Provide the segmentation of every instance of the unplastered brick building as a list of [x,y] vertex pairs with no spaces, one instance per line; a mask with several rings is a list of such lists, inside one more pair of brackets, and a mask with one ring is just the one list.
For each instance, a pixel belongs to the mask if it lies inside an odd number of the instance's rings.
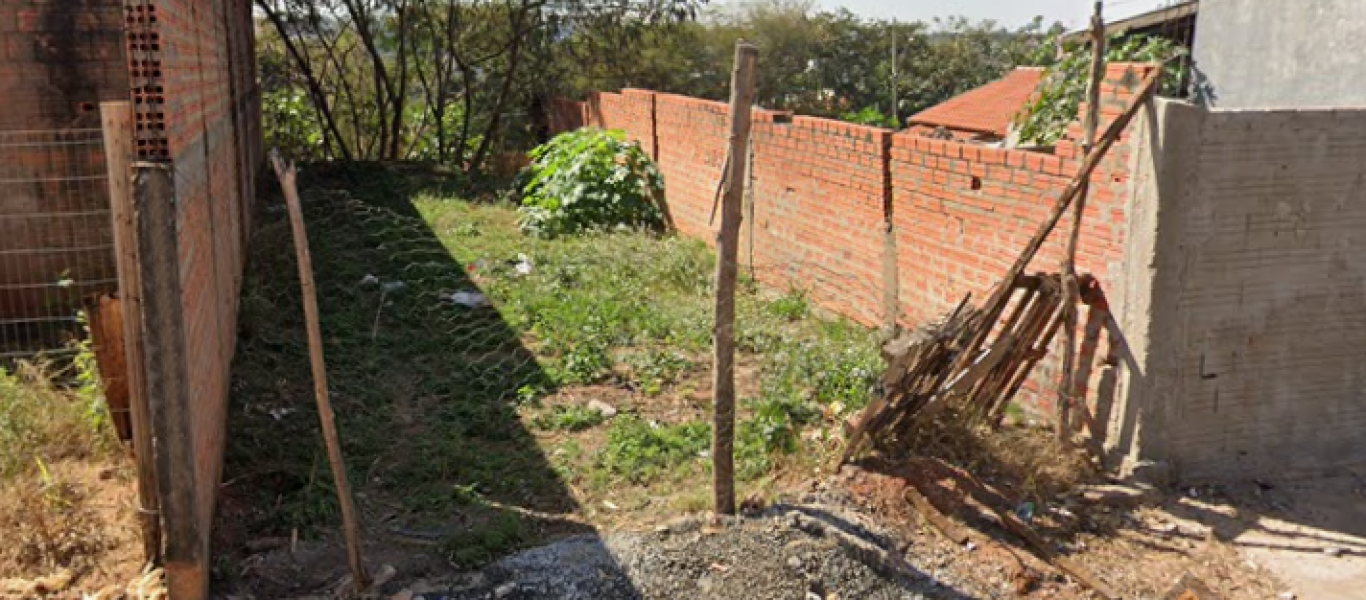
[[[229,370],[234,349],[237,308],[256,174],[262,161],[259,92],[255,77],[251,2],[200,0],[12,0],[0,3],[0,259],[0,358],[57,350],[80,333],[75,313],[91,295],[122,292],[116,267],[108,178],[134,177],[133,203],[140,215],[160,212],[168,218],[154,230],[142,229],[137,240],[141,280],[170,295],[158,300],[148,298],[142,325],[158,359],[148,363],[147,388],[152,415],[167,570],[173,598],[195,598],[207,595],[208,537],[222,461]],[[132,173],[107,173],[100,104],[111,100],[131,103],[132,126],[118,134],[130,137]],[[152,244],[159,235],[170,244]]]

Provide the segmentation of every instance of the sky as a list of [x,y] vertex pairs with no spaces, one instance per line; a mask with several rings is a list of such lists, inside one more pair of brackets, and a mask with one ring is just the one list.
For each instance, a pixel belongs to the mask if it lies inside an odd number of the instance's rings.
[[[1070,29],[1076,29],[1085,25],[1091,15],[1094,0],[818,0],[821,7],[828,9],[843,7],[861,16],[880,18],[895,18],[908,21],[920,20],[928,21],[935,17],[962,15],[972,20],[993,19],[1005,26],[1013,27],[1027,23],[1036,15],[1043,15],[1047,24],[1060,20]],[[1152,10],[1162,4],[1162,0],[1105,0],[1105,20],[1117,19]],[[712,0],[717,4],[738,3],[746,0]]]

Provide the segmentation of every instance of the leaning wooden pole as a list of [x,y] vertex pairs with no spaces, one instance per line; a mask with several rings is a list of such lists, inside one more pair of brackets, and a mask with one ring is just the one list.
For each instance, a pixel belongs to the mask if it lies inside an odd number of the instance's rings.
[[[1077,317],[1080,294],[1075,265],[1090,180],[1083,180],[1078,192],[1065,256],[1062,267],[1064,300],[1061,308],[1064,332],[1062,365],[1056,411],[1056,430],[1058,442],[1065,446],[1070,444],[1073,405],[1080,400],[1075,396],[1079,386],[1075,380]],[[1094,142],[1100,114],[1099,100],[1101,83],[1105,73],[1105,29],[1102,13],[1103,2],[1096,1],[1091,22],[1091,42],[1092,54],[1090,78],[1087,90],[1087,109],[1083,124],[1084,129],[1082,144],[1083,156],[1089,153]]]
[[156,466],[153,448],[152,420],[146,385],[144,366],[145,362],[142,332],[142,313],[141,274],[137,252],[132,190],[133,120],[130,103],[126,101],[101,102],[100,109],[106,162],[119,293],[123,318],[122,326],[133,440],[133,452],[137,467],[138,519],[142,535],[144,561],[160,565],[162,540]]
[[734,343],[735,297],[738,266],[738,245],[746,177],[747,153],[751,123],[751,109],[754,101],[756,68],[758,51],[754,45],[741,41],[736,44],[731,86],[730,110],[731,118],[729,145],[728,173],[724,174],[726,185],[721,208],[721,223],[717,238],[717,263],[715,279],[714,367],[713,372],[713,477],[715,514],[735,514],[734,466],[735,395],[734,376]]
[[361,554],[359,529],[329,397],[315,287],[308,241],[297,189],[297,173],[293,164],[286,164],[276,152],[272,151],[271,160],[284,194],[291,223],[298,263],[315,395],[322,431],[340,505],[349,564],[358,591],[369,587],[369,578],[365,570]]

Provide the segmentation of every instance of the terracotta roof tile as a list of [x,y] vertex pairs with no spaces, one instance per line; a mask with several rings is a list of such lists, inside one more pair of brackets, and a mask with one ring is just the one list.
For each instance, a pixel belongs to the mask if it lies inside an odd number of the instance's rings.
[[998,80],[961,94],[912,116],[907,122],[912,125],[942,126],[948,129],[991,134],[1004,137],[1013,118],[1028,101],[1045,73],[1041,68],[1020,67]]

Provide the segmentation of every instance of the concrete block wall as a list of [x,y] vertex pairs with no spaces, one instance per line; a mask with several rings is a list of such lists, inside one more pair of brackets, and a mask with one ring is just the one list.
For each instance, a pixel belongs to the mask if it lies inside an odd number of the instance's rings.
[[1173,102],[1160,103],[1138,165],[1140,200],[1156,208],[1146,228],[1152,238],[1151,323],[1146,331],[1135,328],[1133,341],[1143,374],[1130,397],[1139,419],[1138,447],[1142,457],[1170,460],[1184,479],[1203,480],[1306,474],[1366,462],[1366,362],[1360,359],[1366,336],[1366,220],[1366,110],[1209,110]]
[[[900,323],[914,325],[939,317],[970,291],[979,302],[1019,254],[1082,161],[1075,141],[1061,142],[1056,154],[1001,149],[950,141],[937,141],[878,128],[755,109],[747,208],[740,249],[741,265],[753,265],[758,279],[776,288],[802,288],[817,304],[868,325],[883,322],[884,256],[895,256]],[[666,181],[668,211],[680,233],[712,242],[717,224],[709,221],[726,156],[729,113],[724,103],[662,93],[628,90],[621,93],[596,93],[583,104],[588,124],[624,130],[654,154]],[[1099,277],[1113,311],[1124,311],[1123,297],[1107,289],[1136,266],[1126,261],[1126,219],[1131,203],[1129,172],[1133,140],[1126,134],[1093,177],[1079,254],[1079,271]],[[1129,105],[1148,65],[1111,64],[1104,84],[1101,131]],[[1036,408],[1047,409],[1056,386],[1055,357],[1043,363],[1025,392]],[[1060,224],[1031,270],[1057,272],[1071,219]],[[891,223],[895,248],[888,248],[884,233]],[[1113,352],[1105,349],[1097,360],[1106,360]],[[1097,386],[1104,369],[1094,368]]]

